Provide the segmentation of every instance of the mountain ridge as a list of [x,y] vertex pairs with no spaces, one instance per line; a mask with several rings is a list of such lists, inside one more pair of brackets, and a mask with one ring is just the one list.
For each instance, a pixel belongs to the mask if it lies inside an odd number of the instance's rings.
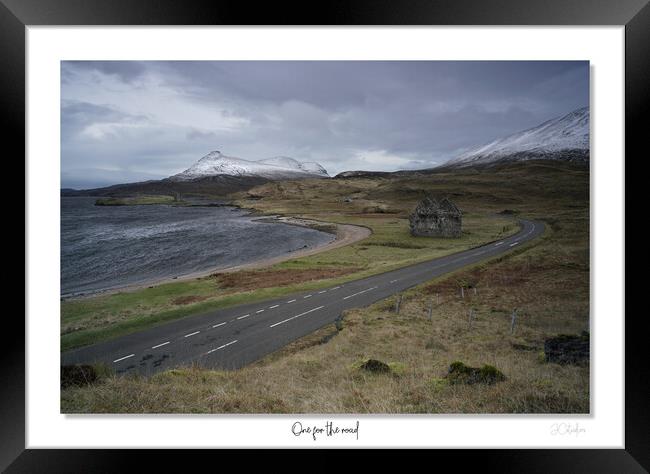
[[186,194],[223,195],[245,190],[270,181],[288,179],[318,179],[329,178],[327,171],[320,164],[313,162],[300,162],[290,157],[280,156],[254,161],[224,155],[219,151],[213,151],[204,156],[183,172],[161,179],[111,185],[97,188],[79,190],[70,188],[60,189],[61,196],[126,196],[136,194],[170,194],[177,193]]
[[256,161],[224,155],[220,151],[216,150],[210,152],[184,171],[166,178],[175,181],[187,181],[210,176],[222,175],[256,177],[260,177],[272,180],[279,179],[293,179],[323,177],[329,177],[326,170],[316,162],[300,162],[292,158],[284,156],[279,156]]
[[590,114],[589,107],[582,107],[566,114],[546,121],[536,126],[492,141],[471,149],[440,165],[444,167],[459,167],[492,163],[500,161],[521,161],[533,159],[542,159],[576,161],[589,161],[589,132]]

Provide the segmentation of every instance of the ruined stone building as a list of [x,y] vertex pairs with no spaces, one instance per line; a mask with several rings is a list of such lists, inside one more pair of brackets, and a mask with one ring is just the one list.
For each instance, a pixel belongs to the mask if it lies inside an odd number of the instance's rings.
[[439,201],[435,200],[430,196],[428,196],[418,204],[413,212],[409,217],[411,234],[415,236],[442,237],[460,237],[462,230],[462,213],[453,203],[446,198]]

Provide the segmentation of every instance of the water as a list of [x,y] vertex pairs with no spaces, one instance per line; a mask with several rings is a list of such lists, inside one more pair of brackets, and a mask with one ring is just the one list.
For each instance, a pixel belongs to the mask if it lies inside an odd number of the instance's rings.
[[61,197],[61,296],[68,296],[98,292],[136,284],[146,284],[157,280],[184,275],[217,267],[226,267],[277,256],[303,248],[317,246],[334,240],[333,235],[311,229],[285,224],[256,221],[244,211],[230,207],[179,207],[163,205],[131,206],[94,206],[95,197]]

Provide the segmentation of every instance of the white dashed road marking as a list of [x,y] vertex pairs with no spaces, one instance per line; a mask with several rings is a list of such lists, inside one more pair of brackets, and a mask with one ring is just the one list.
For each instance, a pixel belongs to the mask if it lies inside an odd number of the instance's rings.
[[296,301],[296,299],[291,299],[293,300],[287,301],[287,303],[291,303]]
[[184,336],[186,338],[197,334],[201,332],[199,331],[195,331],[195,332],[188,334]]
[[273,305],[269,307],[269,309],[273,309],[279,307],[279,304],[275,304],[277,305]]
[[327,290],[322,290],[324,291],[319,291],[318,294],[321,294],[326,293]]
[[151,348],[151,349],[155,349],[161,347],[170,343],[169,341],[162,343],[154,346],[152,347]]
[[495,246],[498,246],[503,244],[505,242],[502,241],[497,243],[496,242]]
[[519,242],[516,242],[511,244],[510,243],[510,247],[512,247],[516,245],[518,245]]
[[234,340],[230,342],[218,347],[207,352],[206,354],[209,354],[216,351],[224,348],[228,346],[237,342],[239,342],[236,340]]
[[246,318],[250,316],[250,314],[248,314],[235,318],[238,320],[240,320]]
[[376,286],[371,288],[370,288],[356,293],[351,295],[349,295],[343,298],[344,300],[361,294],[375,289],[378,287]]
[[303,297],[304,299],[308,298],[312,296],[310,293],[309,295],[307,295]]
[[134,356],[136,354],[131,354],[124,357],[114,360],[113,363],[116,363],[129,358]]
[[226,322],[223,322],[212,326],[212,328],[215,328],[226,324]]
[[323,308],[325,306],[320,306],[312,309],[300,314],[284,320],[274,324],[268,327],[272,328],[279,325],[297,318],[307,314],[318,310]]
[[264,309],[263,309],[256,311],[256,313],[259,313],[264,312]]

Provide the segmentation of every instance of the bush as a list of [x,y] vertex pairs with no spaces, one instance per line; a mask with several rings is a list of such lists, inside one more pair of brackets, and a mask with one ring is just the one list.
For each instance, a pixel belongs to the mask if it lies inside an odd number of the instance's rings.
[[389,365],[381,361],[373,359],[369,359],[361,365],[360,368],[367,371],[377,373],[388,373],[392,371]]
[[502,381],[506,379],[503,373],[493,366],[487,364],[480,368],[470,367],[459,361],[454,361],[450,366],[448,370],[447,379],[450,384],[465,384],[469,385],[474,384],[486,384],[490,385]]

